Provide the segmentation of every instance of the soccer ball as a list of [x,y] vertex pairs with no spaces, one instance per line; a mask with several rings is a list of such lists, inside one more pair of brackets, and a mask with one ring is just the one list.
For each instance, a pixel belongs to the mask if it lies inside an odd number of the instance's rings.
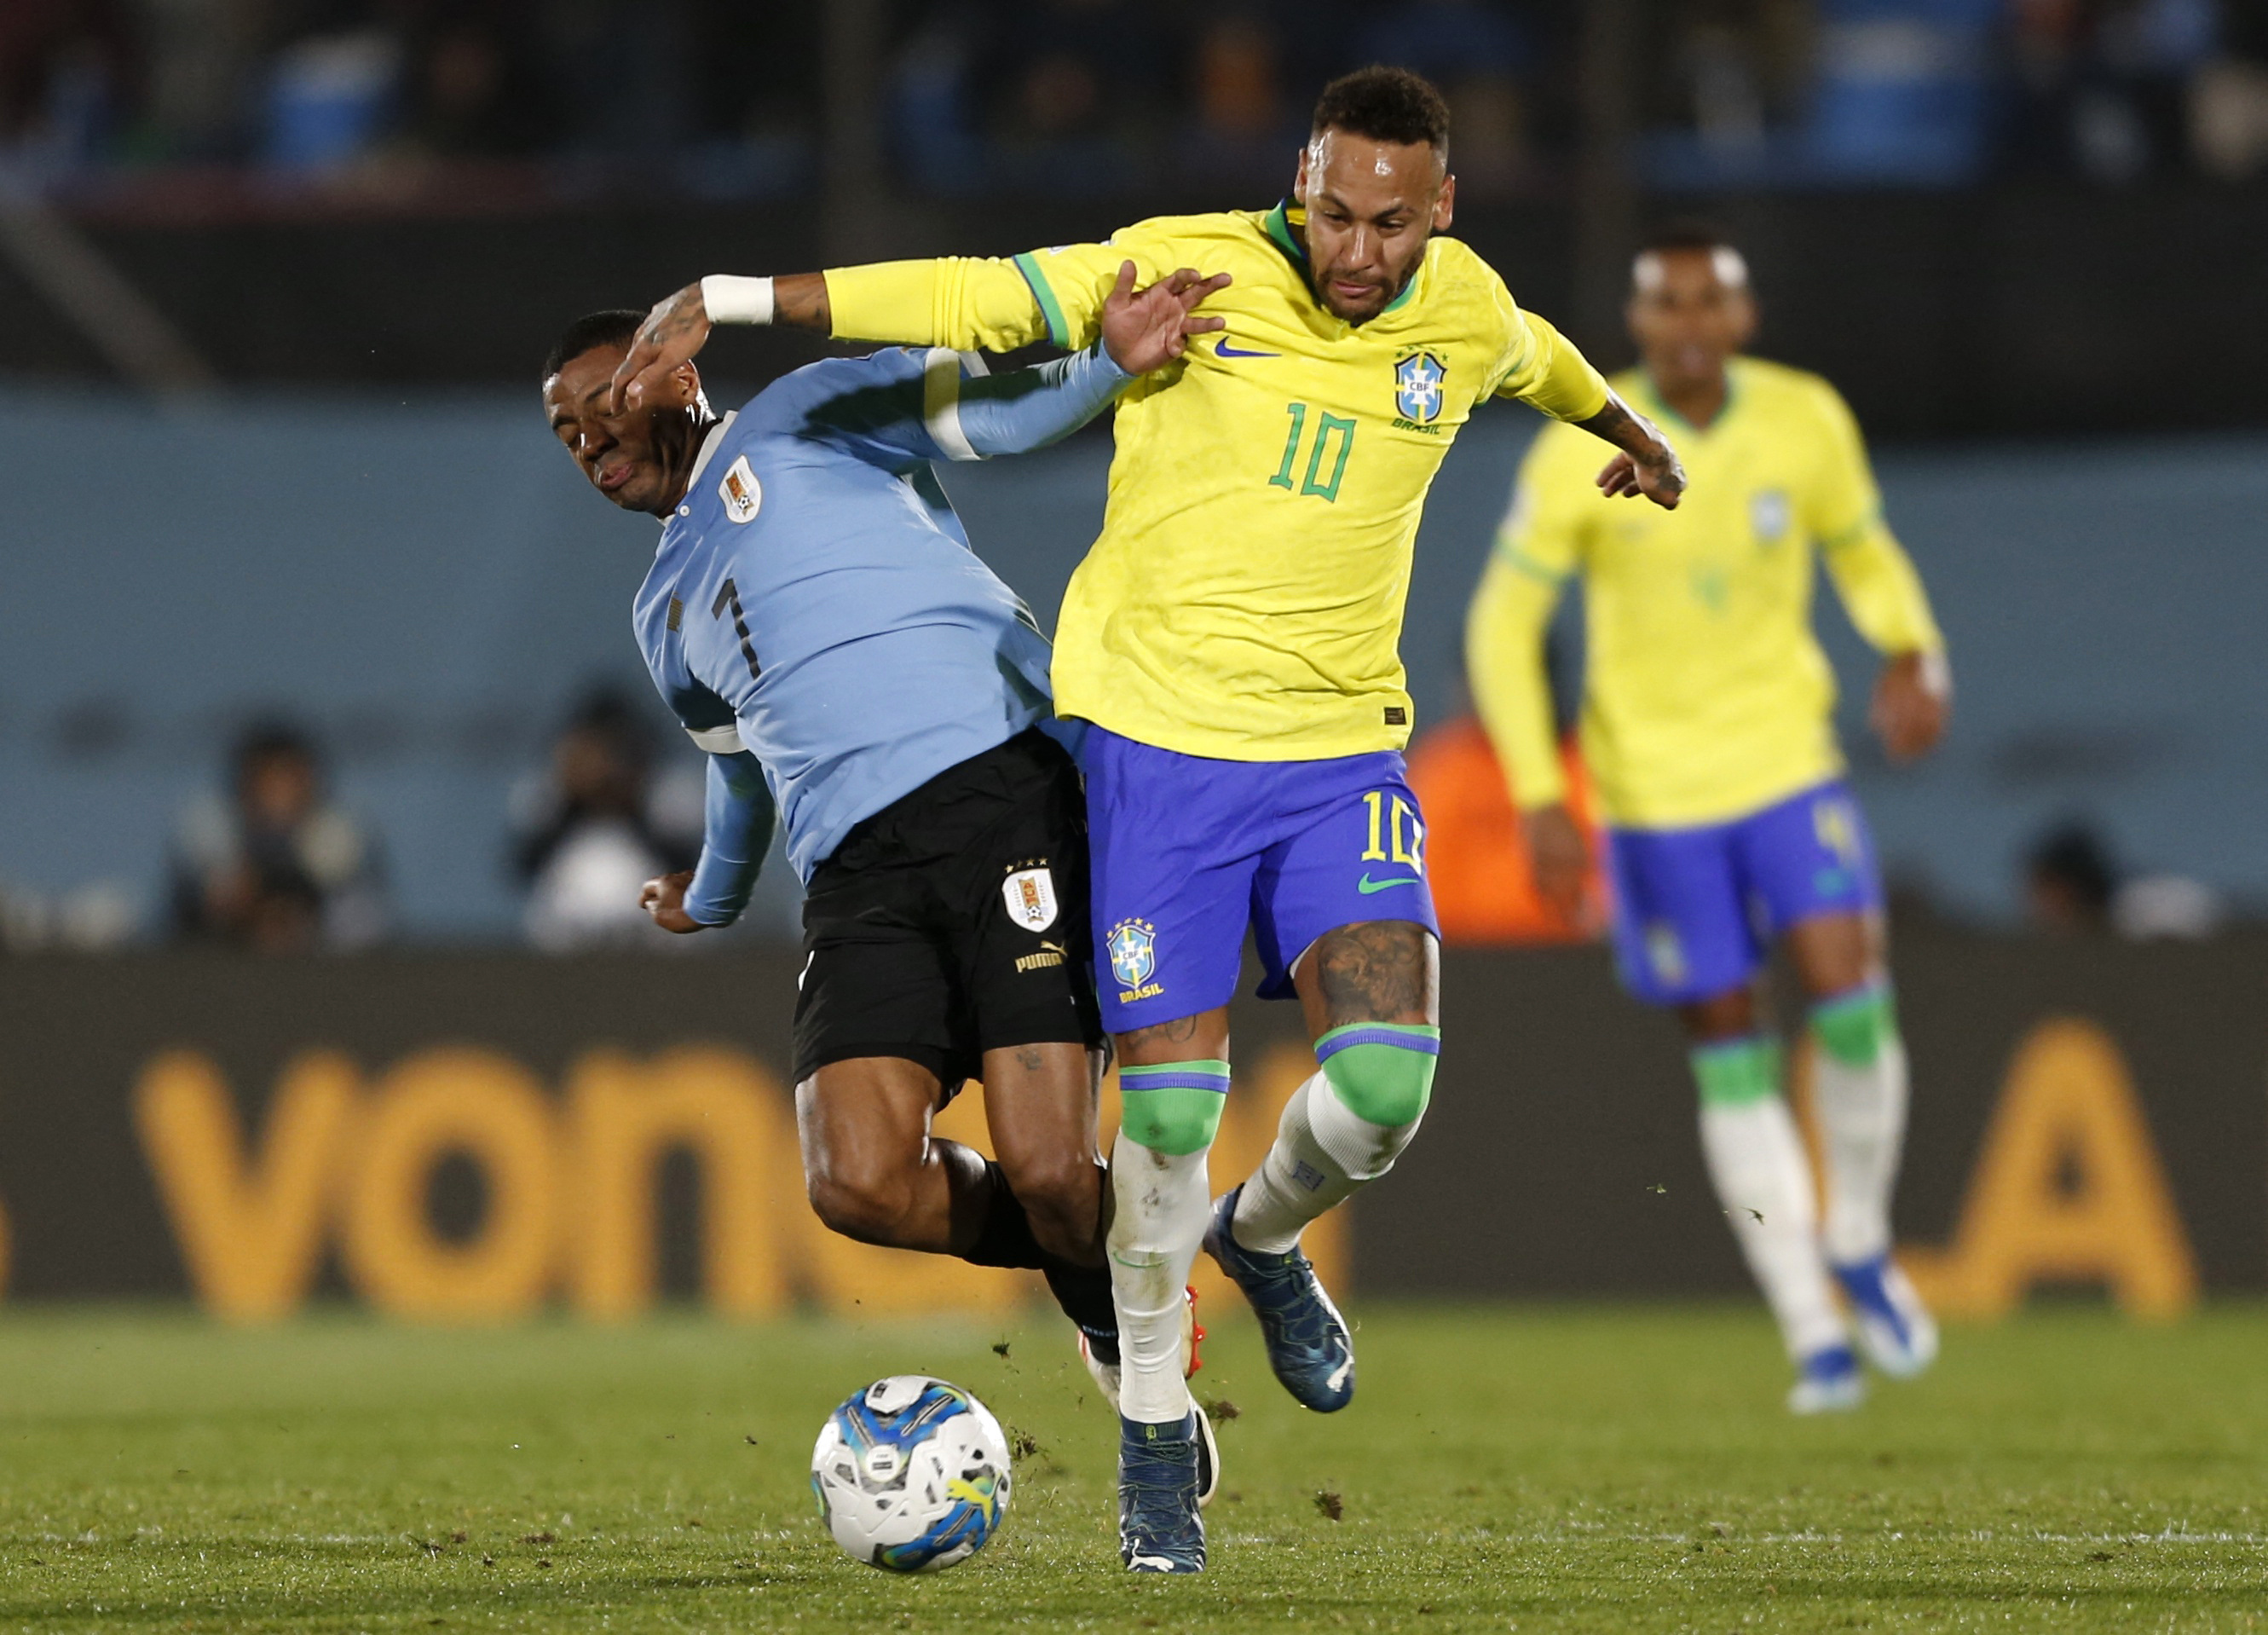
[[923,1375],[898,1375],[878,1381],[843,1403],[825,1422],[814,1447],[810,1475],[821,1513],[836,1541],[854,1559],[895,1572],[916,1572],[950,1566],[969,1558],[989,1540],[1007,1511],[1011,1491],[1010,1451],[996,1418],[975,1396],[946,1382]]

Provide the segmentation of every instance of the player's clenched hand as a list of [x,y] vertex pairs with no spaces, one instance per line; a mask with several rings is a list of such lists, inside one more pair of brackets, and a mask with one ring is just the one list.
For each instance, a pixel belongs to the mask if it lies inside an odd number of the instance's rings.
[[690,917],[682,908],[684,896],[694,878],[692,872],[684,870],[647,880],[642,888],[640,902],[659,927],[681,935],[712,928]]
[[1580,916],[1589,860],[1588,846],[1580,826],[1565,803],[1557,803],[1525,812],[1522,821],[1531,861],[1533,879],[1539,895],[1571,921]]
[[1942,737],[1949,714],[1950,692],[1941,656],[1909,652],[1887,659],[1876,682],[1870,712],[1872,725],[1893,762],[1908,762],[1928,753]]
[[691,359],[703,346],[711,328],[701,284],[696,282],[668,297],[652,308],[614,376],[609,396],[610,413],[640,406],[647,391],[676,368]]
[[1123,262],[1114,290],[1105,300],[1101,325],[1102,342],[1111,360],[1127,373],[1139,376],[1160,369],[1184,354],[1189,335],[1225,328],[1225,319],[1194,316],[1194,309],[1232,281],[1228,273],[1202,278],[1193,269],[1182,268],[1138,292],[1133,288],[1138,271],[1132,261]]

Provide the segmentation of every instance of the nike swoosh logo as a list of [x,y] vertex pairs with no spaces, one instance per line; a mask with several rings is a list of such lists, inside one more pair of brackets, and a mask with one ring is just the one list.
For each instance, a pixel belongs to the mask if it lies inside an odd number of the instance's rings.
[[1399,886],[1420,884],[1419,877],[1395,877],[1374,880],[1366,872],[1359,881],[1359,890],[1363,895],[1372,895],[1379,891]]
[[1224,358],[1278,358],[1282,354],[1271,352],[1247,350],[1235,347],[1224,339],[1216,346],[1216,356]]

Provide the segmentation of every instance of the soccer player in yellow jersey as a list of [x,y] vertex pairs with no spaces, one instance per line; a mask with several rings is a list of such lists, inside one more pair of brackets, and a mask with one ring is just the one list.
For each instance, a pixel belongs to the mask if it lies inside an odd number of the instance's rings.
[[[1815,561],[1823,563],[1856,626],[1886,658],[1874,698],[1874,722],[1894,760],[1925,753],[1941,733],[1948,707],[1943,642],[1912,565],[1886,526],[1856,423],[1836,391],[1817,376],[1741,356],[1757,322],[1743,258],[1717,234],[1694,227],[1665,232],[1637,257],[1627,317],[1644,364],[1623,386],[1673,423],[1695,478],[1692,497],[1674,514],[1607,507],[1585,479],[1580,440],[1548,427],[1531,450],[1469,620],[1469,665],[1483,718],[1524,810],[1541,887],[1570,896],[1587,861],[1553,742],[1543,660],[1543,632],[1565,582],[1582,578],[1589,654],[1581,739],[1606,821],[1617,960],[1625,983],[1640,999],[1676,1009],[1690,1041],[1705,1154],[1719,1196],[1799,1369],[1789,1405],[1803,1413],[1856,1406],[1864,1386],[1830,1281],[1840,1281],[1867,1355],[1889,1374],[1912,1374],[1934,1357],[1935,1328],[1889,1256],[1889,1206],[1903,1139],[1908,1081],[1884,964],[1877,863],[1832,733],[1833,678],[1810,625]],[[1781,1092],[1779,1052],[1762,1016],[1757,981],[1772,942],[1784,943],[1807,997],[1829,1181],[1826,1219],[1816,1222],[1810,1166]]]
[[[1134,1571],[1201,1571],[1194,1415],[1181,1363],[1183,1281],[1202,1245],[1254,1304],[1278,1378],[1306,1406],[1330,1412],[1351,1398],[1355,1362],[1346,1329],[1298,1248],[1306,1224],[1391,1167],[1426,1108],[1439,1049],[1435,919],[1423,867],[1423,823],[1400,755],[1412,721],[1397,642],[1422,501],[1451,440],[1480,402],[1514,396],[1617,446],[1597,488],[1674,506],[1684,480],[1669,446],[1549,324],[1521,310],[1493,270],[1454,239],[1446,106],[1417,75],[1373,68],[1325,88],[1289,199],[1272,210],[1149,220],[1109,239],[993,261],[911,261],[770,280],[709,279],[662,304],[619,379],[626,394],[696,347],[713,320],[784,320],[869,340],[1006,350],[1041,341],[1085,347],[1115,285],[1211,275],[1211,331],[1120,398],[1104,529],[1068,587],[1051,670],[1060,714],[1084,720],[1098,973],[1123,1073],[1109,1252],[1121,1333],[1121,1552]],[[1266,967],[1261,993],[1301,1002],[1320,1069],[1292,1097],[1262,1167],[1216,1204],[1205,1167],[1229,1079],[1227,1011],[1248,925]]]

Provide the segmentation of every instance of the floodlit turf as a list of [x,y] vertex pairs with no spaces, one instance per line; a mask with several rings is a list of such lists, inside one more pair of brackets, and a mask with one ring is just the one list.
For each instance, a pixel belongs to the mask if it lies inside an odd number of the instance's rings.
[[[1198,1581],[1129,1580],[1112,1553],[1111,1424],[1052,1323],[1010,1329],[798,1324],[749,1329],[682,1319],[610,1332],[563,1324],[478,1333],[414,1332],[341,1316],[264,1332],[229,1332],[175,1313],[10,1311],[0,1322],[0,1628],[301,1629],[1285,1630],[2268,1630],[2268,1311],[2224,1308],[2171,1329],[2132,1329],[2092,1307],[2054,1308],[1992,1329],[1953,1329],[1938,1372],[1837,1421],[1794,1423],[1778,1410],[1784,1374],[1763,1318],[1744,1308],[1399,1311],[1365,1309],[1359,1401],[1335,1419],[1299,1410],[1267,1377],[1249,1323],[1219,1324],[1200,1385],[1241,1410],[1223,1429],[1225,1495],[1211,1513],[1215,1570]],[[971,1564],[925,1580],[898,1580],[843,1559],[815,1521],[805,1462],[823,1412],[871,1375],[917,1368],[967,1384],[1039,1446],[1020,1462],[1013,1509],[997,1543]]]

